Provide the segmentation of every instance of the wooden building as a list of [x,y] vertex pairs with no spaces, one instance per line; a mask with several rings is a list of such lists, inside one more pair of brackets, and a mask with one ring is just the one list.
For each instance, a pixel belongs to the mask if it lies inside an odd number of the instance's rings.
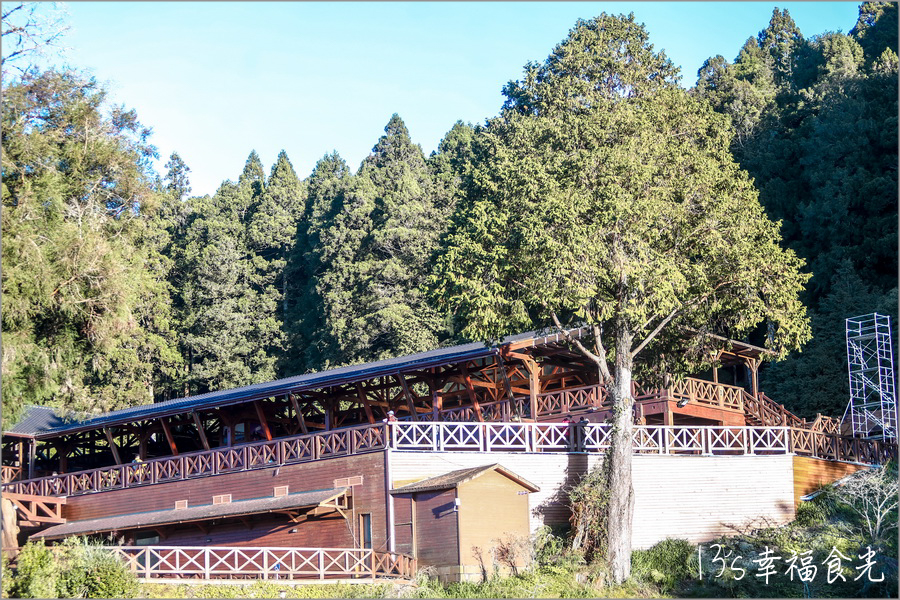
[[[94,415],[59,415],[38,406],[2,436],[3,495],[17,507],[20,545],[26,537],[54,540],[77,534],[108,535],[119,543],[118,550],[143,577],[273,577],[350,579],[411,576],[418,560],[451,578],[472,576],[486,559],[471,555],[473,546],[488,552],[504,534],[517,535],[545,524],[564,524],[568,517],[563,490],[600,459],[608,444],[610,401],[593,365],[571,349],[562,334],[528,333],[496,345],[470,344]],[[841,436],[836,421],[820,416],[810,422],[795,416],[758,390],[756,374],[764,349],[723,339],[719,362],[708,380],[688,378],[660,390],[634,385],[636,522],[646,517],[655,530],[634,535],[639,548],[672,534],[699,541],[720,535],[726,523],[761,515],[780,522],[792,518],[795,501],[795,460],[805,456],[830,464],[877,464],[896,454],[896,446]],[[686,489],[686,476],[714,500],[713,509],[696,502],[672,503],[671,499]],[[452,497],[460,506],[450,514],[417,508]],[[806,476],[827,477],[846,468],[805,468]]]

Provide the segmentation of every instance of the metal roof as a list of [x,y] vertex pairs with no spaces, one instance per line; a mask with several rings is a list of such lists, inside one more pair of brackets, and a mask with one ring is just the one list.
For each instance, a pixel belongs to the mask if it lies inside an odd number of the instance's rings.
[[457,470],[409,484],[391,490],[392,494],[414,493],[455,488],[461,484],[472,480],[490,471],[495,471],[507,477],[532,492],[538,492],[540,488],[527,480],[507,469],[498,463]]
[[536,331],[506,337],[500,345],[487,346],[483,341],[449,347],[357,365],[341,367],[282,379],[123,409],[85,419],[67,422],[61,418],[50,418],[43,407],[31,407],[26,417],[14,427],[4,432],[24,437],[46,439],[99,428],[213,408],[281,395],[360,381],[382,376],[425,369],[499,354],[499,346],[522,341],[531,341],[534,346],[563,340],[560,334],[542,336]]
[[175,508],[69,522],[51,527],[30,536],[31,539],[52,539],[78,535],[88,535],[100,533],[207,520],[219,518],[232,517],[319,506],[346,493],[347,487],[305,492],[216,504],[209,504],[177,509]]

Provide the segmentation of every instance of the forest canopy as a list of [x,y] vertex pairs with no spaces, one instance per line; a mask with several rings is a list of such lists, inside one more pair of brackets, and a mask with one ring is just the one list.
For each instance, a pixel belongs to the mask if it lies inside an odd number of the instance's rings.
[[[449,270],[436,268],[460,242],[453,235],[483,209],[484,174],[500,169],[490,124],[455,123],[432,154],[426,157],[399,115],[386,116],[384,132],[357,169],[336,153],[324,154],[310,174],[298,174],[285,151],[268,167],[250,150],[244,169],[210,196],[191,196],[190,166],[175,152],[165,161],[165,173],[154,173],[152,137],[133,110],[110,104],[102,84],[74,70],[40,70],[20,64],[15,71],[4,66],[2,127],[3,417],[10,424],[29,403],[69,409],[103,411],[415,352],[468,340],[470,318],[429,292]],[[813,335],[803,350],[762,370],[762,390],[801,416],[840,415],[846,403],[843,322],[846,317],[874,311],[897,315],[897,4],[867,1],[850,33],[824,32],[805,38],[786,10],[776,9],[766,30],[748,33],[748,42],[707,60],[680,102],[697,103],[710,123],[723,121],[735,132],[727,148],[736,166],[735,181],[751,181],[768,219],[780,221],[783,244],[804,261],[811,278],[803,295]],[[512,82],[506,87],[507,111],[529,112],[531,97]],[[496,330],[551,325],[544,317],[521,311]],[[765,344],[767,331],[735,332],[751,342]]]

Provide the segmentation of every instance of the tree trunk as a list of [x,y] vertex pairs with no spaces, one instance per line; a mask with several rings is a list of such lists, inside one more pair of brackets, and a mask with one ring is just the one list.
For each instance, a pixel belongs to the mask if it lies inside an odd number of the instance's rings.
[[612,579],[615,583],[621,583],[631,575],[631,550],[634,503],[634,492],[632,482],[632,438],[633,420],[632,411],[634,399],[631,395],[632,369],[632,359],[630,355],[631,336],[620,332],[617,336],[614,379],[611,391],[613,403],[613,431],[611,437],[611,446],[607,459],[611,461],[609,484],[607,565]]

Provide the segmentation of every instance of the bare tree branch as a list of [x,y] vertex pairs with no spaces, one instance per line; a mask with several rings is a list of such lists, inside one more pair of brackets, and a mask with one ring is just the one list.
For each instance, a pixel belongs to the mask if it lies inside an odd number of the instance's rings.
[[[573,337],[562,325],[555,311],[550,310],[550,313],[555,325],[562,333],[568,342],[572,344],[583,354],[598,366],[604,381],[611,381],[611,376],[605,358],[605,351],[598,354],[593,353],[584,346],[581,341]],[[602,342],[599,341],[599,328],[594,325],[595,342],[602,351]]]

